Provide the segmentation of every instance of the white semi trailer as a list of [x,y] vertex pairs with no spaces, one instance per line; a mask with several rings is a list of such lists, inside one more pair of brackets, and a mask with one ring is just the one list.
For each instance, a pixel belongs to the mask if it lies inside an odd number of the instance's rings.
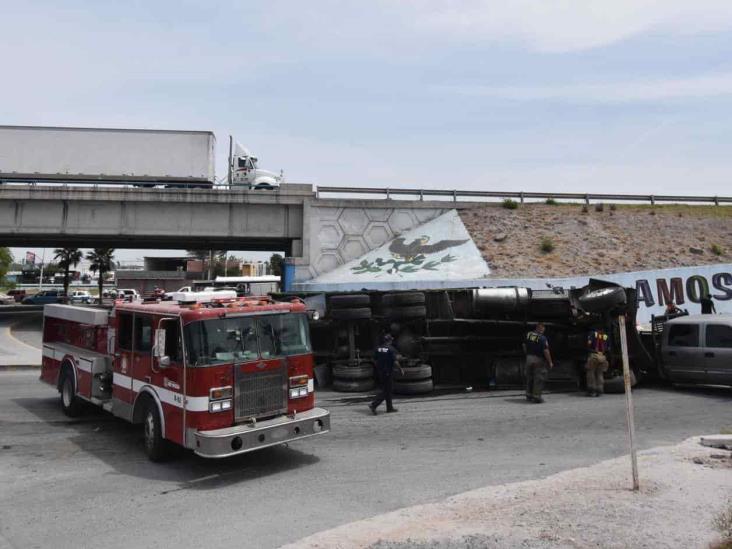
[[[187,131],[18,126],[0,126],[0,182],[17,181],[73,182],[80,184],[86,182],[124,183],[139,186],[164,185],[170,187],[210,187],[215,184],[215,152],[216,138],[211,131]],[[273,188],[281,183],[282,177],[257,169],[255,157],[245,149],[236,150],[241,155],[230,155],[233,174],[232,183],[249,188]]]

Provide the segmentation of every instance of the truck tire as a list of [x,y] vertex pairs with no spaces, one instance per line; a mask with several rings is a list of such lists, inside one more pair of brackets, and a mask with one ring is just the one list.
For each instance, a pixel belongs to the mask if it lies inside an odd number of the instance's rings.
[[371,319],[371,308],[351,308],[349,309],[332,309],[329,313],[330,318],[336,320],[354,320]]
[[350,380],[373,379],[374,375],[373,365],[369,363],[357,366],[335,365],[333,367],[333,376],[340,380]]
[[160,462],[164,461],[170,457],[170,443],[162,437],[162,424],[158,409],[152,399],[148,398],[144,404],[143,421],[143,430],[145,451],[149,459],[154,462]]
[[398,368],[393,369],[393,377],[394,381],[406,380],[415,381],[430,379],[432,376],[432,366],[425,364],[413,367],[403,367],[403,372]]
[[387,293],[382,296],[381,303],[384,308],[389,308],[416,305],[425,305],[425,295],[421,292],[404,292],[402,293]]
[[346,392],[363,392],[373,390],[375,385],[374,379],[354,380],[347,381],[349,380],[334,379],[333,384],[333,388],[335,391]]
[[329,300],[329,307],[332,309],[365,308],[370,307],[370,299],[368,295],[364,294],[341,294],[331,296]]
[[67,417],[78,417],[83,412],[83,403],[80,398],[76,396],[76,389],[73,375],[69,369],[70,365],[63,369],[59,385],[60,389],[62,410]]
[[624,289],[620,287],[609,287],[591,291],[579,297],[578,301],[583,310],[587,312],[601,312],[608,311],[615,307],[626,303],[626,294]]
[[424,305],[411,305],[413,306],[408,306],[388,308],[383,309],[383,316],[390,319],[399,319],[403,320],[408,319],[417,319],[426,317],[426,309]]
[[394,381],[393,386],[393,392],[397,394],[406,395],[424,394],[432,392],[434,389],[433,379],[424,379],[426,380],[412,381],[414,380],[406,381]]

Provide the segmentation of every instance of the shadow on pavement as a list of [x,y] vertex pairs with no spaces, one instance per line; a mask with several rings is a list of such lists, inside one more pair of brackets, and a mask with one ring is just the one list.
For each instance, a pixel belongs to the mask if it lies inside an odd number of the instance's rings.
[[92,406],[79,418],[67,418],[61,410],[58,397],[52,398],[17,398],[14,402],[40,419],[45,428],[41,427],[39,431],[67,433],[69,441],[91,456],[100,460],[114,470],[105,474],[131,476],[159,481],[177,482],[179,486],[160,492],[164,494],[187,489],[202,490],[214,489],[224,485],[228,486],[318,463],[319,458],[284,445],[267,448],[251,453],[220,459],[204,459],[183,448],[175,449],[172,459],[164,463],[153,463],[148,460],[144,452],[141,426],[128,423]]

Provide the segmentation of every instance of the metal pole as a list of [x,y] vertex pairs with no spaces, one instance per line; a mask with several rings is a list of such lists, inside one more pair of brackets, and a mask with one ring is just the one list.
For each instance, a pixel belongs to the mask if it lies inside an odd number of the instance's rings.
[[212,280],[212,272],[213,254],[213,250],[209,250],[208,274],[208,281]]
[[43,248],[42,257],[41,267],[40,270],[39,287],[39,291],[43,290],[42,289],[43,279],[44,270],[45,256],[45,248]]
[[621,314],[618,318],[621,344],[623,367],[624,384],[626,400],[626,411],[629,441],[632,468],[633,486],[634,491],[639,491],[639,481],[636,450],[635,443],[635,430],[634,411],[632,397],[627,341],[625,320],[625,316]]
[[228,167],[227,182],[230,189],[232,183],[232,173],[233,151],[233,138],[230,134],[229,139],[229,146]]

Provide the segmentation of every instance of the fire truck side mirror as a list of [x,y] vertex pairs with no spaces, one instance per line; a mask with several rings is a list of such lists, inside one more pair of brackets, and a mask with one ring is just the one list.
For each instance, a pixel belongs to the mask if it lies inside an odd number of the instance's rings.
[[165,354],[166,338],[166,332],[164,328],[160,328],[155,331],[155,342],[154,346],[153,351],[154,356],[162,358]]

